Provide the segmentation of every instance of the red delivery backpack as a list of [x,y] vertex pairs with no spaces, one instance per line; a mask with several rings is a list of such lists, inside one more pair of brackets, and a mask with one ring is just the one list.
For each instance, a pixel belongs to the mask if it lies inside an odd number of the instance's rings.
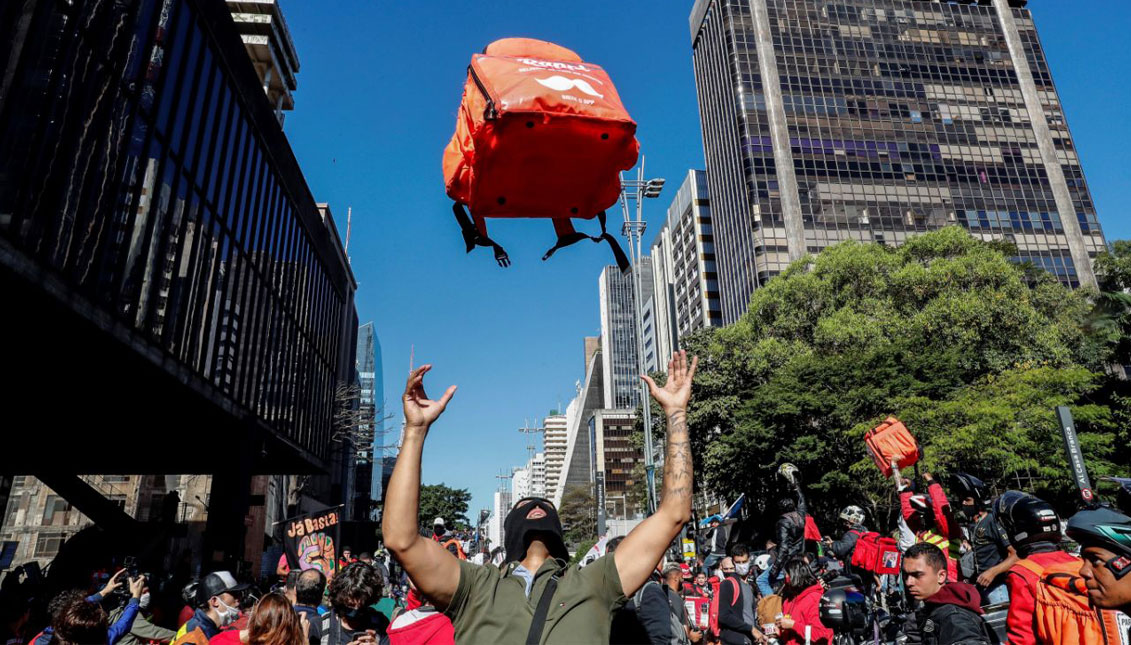
[[874,531],[860,534],[853,551],[851,562],[851,566],[873,573],[883,575],[887,574],[896,575],[900,573],[901,558],[896,539],[882,536]]
[[915,464],[919,458],[919,446],[917,442],[907,429],[904,424],[894,417],[889,417],[882,423],[865,434],[865,443],[876,464],[885,477],[891,477],[892,473],[891,462],[895,461],[900,469],[906,468]]
[[728,578],[724,577],[721,581],[713,577],[711,583],[713,594],[710,601],[708,615],[708,627],[710,635],[717,640],[720,634],[720,627],[718,621],[719,614],[720,590],[722,584],[731,584],[734,588],[734,592],[732,595],[731,607],[736,604],[740,594],[738,582],[733,578]]
[[[542,258],[547,259],[558,249],[585,239],[608,242],[622,271],[628,268],[628,260],[613,236],[605,231],[605,210],[616,203],[621,193],[620,172],[635,166],[640,148],[635,138],[636,124],[624,108],[608,74],[601,67],[584,61],[573,51],[545,41],[522,38],[496,40],[471,59],[453,137],[442,155],[446,194],[454,200],[453,210],[469,253],[476,245],[492,247],[499,266],[509,266],[510,260],[503,248],[487,235],[486,218],[544,218],[552,220],[558,241]],[[601,223],[601,236],[591,236],[574,231],[571,218],[594,219]]]

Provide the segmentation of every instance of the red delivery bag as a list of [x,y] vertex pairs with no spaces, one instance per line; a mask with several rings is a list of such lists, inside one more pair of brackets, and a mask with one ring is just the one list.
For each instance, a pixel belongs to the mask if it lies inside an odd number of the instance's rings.
[[882,575],[898,575],[901,571],[901,554],[896,540],[888,537],[881,537],[877,540],[876,547],[876,558],[872,572]]
[[[559,248],[587,239],[609,243],[623,271],[629,264],[614,237],[605,231],[605,210],[616,203],[621,193],[620,171],[634,167],[640,147],[635,138],[636,124],[625,109],[608,74],[601,67],[582,60],[575,52],[547,41],[511,37],[490,43],[481,54],[472,55],[454,134],[442,157],[446,192],[455,202],[453,209],[469,253],[476,245],[492,247],[500,266],[509,266],[508,254],[487,235],[485,218],[547,218],[553,222],[558,242],[545,253],[544,261]],[[601,223],[601,236],[590,236],[574,231],[571,218],[594,219]]]
[[865,443],[876,464],[885,477],[890,477],[892,473],[891,462],[895,461],[900,469],[914,465],[919,460],[919,447],[917,442],[907,429],[904,424],[894,417],[888,417],[883,423],[869,431],[865,436]]
[[900,574],[901,557],[896,540],[882,536],[875,532],[868,532],[859,537],[855,546],[851,560],[852,566],[877,574]]

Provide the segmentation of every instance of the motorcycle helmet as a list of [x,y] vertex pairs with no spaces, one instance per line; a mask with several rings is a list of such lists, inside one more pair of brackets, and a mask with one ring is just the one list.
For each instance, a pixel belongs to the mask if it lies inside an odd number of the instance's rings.
[[1002,494],[994,503],[994,513],[1004,529],[1012,546],[1019,549],[1036,542],[1058,542],[1060,538],[1060,518],[1050,504],[1030,494],[1014,490],[1010,490]]
[[1066,530],[1067,536],[1084,547],[1097,546],[1115,553],[1116,557],[1105,563],[1118,580],[1131,571],[1131,517],[1112,509],[1102,507],[1078,512],[1069,519]]
[[823,594],[819,602],[820,622],[825,626],[837,633],[850,633],[854,631],[861,630],[867,625],[868,610],[866,597],[856,589],[852,587],[830,589]]
[[844,508],[839,515],[839,519],[846,521],[854,525],[863,524],[865,517],[865,512],[860,507],[853,505],[849,505]]

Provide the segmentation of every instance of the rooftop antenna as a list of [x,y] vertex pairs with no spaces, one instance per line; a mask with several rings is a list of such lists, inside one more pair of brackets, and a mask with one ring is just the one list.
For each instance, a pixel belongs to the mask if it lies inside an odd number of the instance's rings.
[[505,490],[506,486],[503,482],[505,480],[509,480],[513,479],[513,471],[511,474],[507,474],[503,473],[496,475],[495,478],[500,480],[499,486],[499,490],[501,491]]
[[527,450],[529,455],[529,459],[532,460],[536,450],[534,436],[532,435],[539,433],[545,433],[545,427],[539,427],[536,422],[534,427],[531,427],[529,420],[524,419],[524,427],[520,428],[519,432],[529,435],[527,446]]

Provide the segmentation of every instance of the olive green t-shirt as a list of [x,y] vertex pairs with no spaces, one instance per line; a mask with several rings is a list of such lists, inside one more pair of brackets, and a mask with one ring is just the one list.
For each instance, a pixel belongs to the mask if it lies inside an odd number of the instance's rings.
[[[454,623],[456,644],[521,645],[525,643],[537,604],[553,573],[561,566],[561,562],[548,559],[536,573],[529,598],[525,594],[526,585],[522,578],[511,574],[519,563],[509,563],[503,571],[489,565],[477,565],[460,560],[460,577],[457,589],[445,613]],[[613,613],[626,601],[612,554],[606,555],[580,570],[575,566],[569,566],[559,580],[547,617],[540,642],[545,645],[608,643]]]

